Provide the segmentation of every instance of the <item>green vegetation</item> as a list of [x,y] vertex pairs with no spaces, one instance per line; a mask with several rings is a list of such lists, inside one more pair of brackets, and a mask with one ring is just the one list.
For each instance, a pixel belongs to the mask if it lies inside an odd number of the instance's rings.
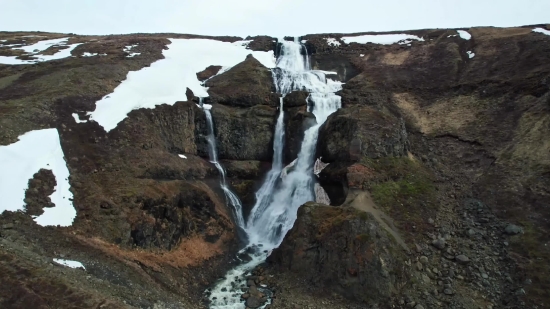
[[358,213],[358,216],[361,220],[366,221],[369,219],[369,214],[366,212],[361,211],[361,212]]
[[370,236],[367,234],[360,234],[356,236],[356,239],[361,242],[364,243],[368,242],[370,240]]
[[382,208],[395,220],[397,225],[404,231],[420,231],[426,223],[426,218],[434,216],[437,208],[435,186],[433,185],[434,177],[431,172],[420,163],[407,157],[388,157],[375,160],[364,158],[362,163],[376,172],[376,177],[364,186],[369,188],[372,196],[375,203]]

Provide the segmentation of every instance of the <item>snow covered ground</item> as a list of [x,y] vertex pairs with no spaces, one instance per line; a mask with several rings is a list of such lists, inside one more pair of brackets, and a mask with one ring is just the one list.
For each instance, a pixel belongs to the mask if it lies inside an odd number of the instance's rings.
[[325,41],[326,39],[328,45],[336,46],[340,46],[342,44],[339,41],[334,38],[325,38]]
[[[28,64],[32,64],[37,62],[48,61],[66,58],[71,56],[71,51],[82,43],[68,45],[68,48],[63,49],[59,51],[52,55],[41,55],[40,53],[52,46],[58,45],[63,46],[67,46],[66,42],[67,43],[68,38],[61,38],[59,39],[43,40],[31,45],[25,46],[14,47],[11,49],[16,49],[23,50],[26,54],[38,58],[31,60],[25,60],[17,59],[16,56],[0,56],[0,64],[17,65]],[[2,46],[5,47],[6,45]]]
[[424,39],[414,35],[406,34],[381,34],[377,35],[372,35],[350,36],[340,38],[347,44],[354,43],[364,44],[369,43],[389,45],[396,43],[403,44],[409,44],[413,40],[424,41]]
[[172,43],[168,45],[168,49],[163,51],[164,59],[159,60],[141,70],[129,72],[126,79],[113,92],[97,102],[95,111],[89,113],[90,119],[99,123],[107,132],[115,128],[127,115],[132,110],[142,108],[153,108],[157,105],[164,104],[172,105],[177,101],[186,101],[186,87],[190,88],[196,96],[205,97],[209,96],[206,89],[197,78],[196,74],[211,65],[219,65],[225,67],[231,67],[243,61],[248,54],[252,55],[268,68],[273,68],[275,64],[274,52],[263,52],[247,50],[242,42],[236,44],[206,39],[170,39]]
[[23,50],[27,53],[37,53],[43,51],[52,46],[57,45],[65,45],[68,38],[61,38],[57,39],[43,40],[31,45],[14,48],[12,49],[19,49]]
[[57,129],[52,128],[27,132],[19,137],[18,142],[5,146],[0,146],[0,192],[0,212],[23,210],[25,205],[24,200],[29,179],[41,169],[47,169],[53,172],[57,184],[50,198],[56,206],[52,208],[44,208],[44,213],[34,218],[35,222],[43,226],[55,225],[70,226],[76,216],[76,211],[72,203],[73,196],[70,190],[69,173],[61,146]]

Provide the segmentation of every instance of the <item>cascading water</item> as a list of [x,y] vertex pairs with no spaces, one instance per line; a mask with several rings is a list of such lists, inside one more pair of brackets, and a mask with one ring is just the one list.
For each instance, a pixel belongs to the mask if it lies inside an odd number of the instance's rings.
[[[340,97],[333,93],[341,89],[341,83],[326,79],[324,72],[320,71],[310,70],[307,52],[303,52],[305,47],[296,41],[292,42],[281,41],[280,54],[277,63],[277,67],[274,71],[274,79],[278,93],[284,95],[296,90],[304,90],[309,92],[308,101],[308,110],[315,115],[317,123],[305,131],[300,151],[292,170],[284,178],[273,191],[265,193],[261,200],[269,200],[269,203],[256,204],[253,209],[254,217],[250,217],[247,223],[247,233],[252,244],[261,244],[268,248],[274,248],[278,246],[287,232],[293,226],[296,216],[298,207],[306,202],[315,200],[314,195],[314,183],[313,164],[319,129],[326,120],[328,116],[341,107]],[[283,169],[278,169],[279,174]]]
[[[279,246],[288,230],[292,227],[296,218],[298,207],[306,202],[315,200],[314,193],[315,176],[313,170],[314,158],[318,135],[320,126],[325,122],[328,116],[341,107],[340,97],[333,93],[341,89],[341,83],[326,79],[324,71],[310,70],[309,60],[306,48],[296,38],[293,42],[281,40],[279,44],[280,52],[277,61],[277,66],[272,72],[277,92],[281,94],[280,109],[275,131],[273,164],[256,196],[256,202],[248,218],[245,228],[250,244],[240,252],[252,253],[250,261],[240,265],[228,272],[225,278],[216,284],[210,294],[210,309],[245,309],[245,304],[241,301],[240,290],[247,287],[244,277],[251,269],[263,262],[271,250]],[[308,110],[315,115],[317,123],[304,132],[304,137],[299,154],[292,169],[286,168],[282,178],[283,166],[284,124],[283,99],[285,95],[296,90],[308,91]],[[269,300],[261,309],[271,302]]]
[[235,222],[239,227],[244,229],[245,227],[242,209],[242,204],[239,198],[231,190],[227,185],[225,171],[222,165],[218,161],[217,145],[214,133],[214,126],[212,116],[210,110],[211,106],[207,104],[203,104],[201,97],[200,100],[200,106],[205,113],[207,122],[207,128],[208,136],[207,134],[208,150],[209,154],[210,162],[213,163],[218,170],[220,175],[220,186],[223,191],[227,201],[231,206],[234,216]]

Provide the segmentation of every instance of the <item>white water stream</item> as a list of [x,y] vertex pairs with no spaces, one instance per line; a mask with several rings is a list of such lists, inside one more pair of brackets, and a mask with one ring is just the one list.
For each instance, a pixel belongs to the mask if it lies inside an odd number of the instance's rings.
[[207,122],[207,128],[208,136],[207,134],[208,150],[209,154],[210,162],[214,164],[220,174],[220,186],[223,191],[227,201],[231,206],[235,220],[235,222],[239,227],[244,228],[244,221],[242,207],[242,203],[238,197],[228,186],[226,180],[226,176],[225,171],[223,167],[218,161],[217,143],[214,132],[214,126],[210,110],[211,106],[203,103],[201,97],[199,106],[202,108],[205,113]]
[[[242,264],[229,271],[225,278],[217,283],[212,290],[209,297],[211,309],[245,309],[245,304],[241,297],[241,289],[246,287],[245,275],[255,267],[263,262],[271,250],[279,246],[285,235],[292,227],[296,218],[298,207],[307,202],[315,200],[314,189],[315,182],[313,169],[315,153],[320,126],[326,121],[327,117],[341,107],[341,98],[333,93],[341,89],[341,83],[325,78],[325,72],[310,69],[310,65],[305,46],[296,39],[292,41],[279,40],[280,54],[277,60],[277,67],[272,71],[277,92],[281,94],[280,112],[276,124],[273,149],[274,153],[272,167],[260,188],[256,193],[256,203],[253,208],[244,227],[249,239],[249,244],[242,252],[248,251],[252,252],[250,261]],[[283,169],[284,127],[283,98],[286,94],[296,90],[309,91],[308,104],[308,110],[315,115],[317,123],[305,131],[300,151],[293,167],[285,169],[289,171],[281,178]]]

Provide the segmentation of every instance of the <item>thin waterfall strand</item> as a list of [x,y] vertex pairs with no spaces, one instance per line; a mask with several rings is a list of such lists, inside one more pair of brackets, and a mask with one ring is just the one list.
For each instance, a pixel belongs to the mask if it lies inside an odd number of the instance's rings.
[[205,113],[207,122],[207,131],[208,133],[207,137],[209,158],[211,163],[213,163],[219,172],[220,176],[220,186],[223,191],[227,201],[231,206],[232,211],[235,219],[235,223],[240,227],[244,229],[245,227],[242,208],[242,204],[240,200],[236,194],[231,191],[227,184],[225,171],[222,165],[218,161],[217,145],[214,133],[214,126],[212,116],[210,110],[210,106],[206,106],[202,102],[202,97],[199,104]]

